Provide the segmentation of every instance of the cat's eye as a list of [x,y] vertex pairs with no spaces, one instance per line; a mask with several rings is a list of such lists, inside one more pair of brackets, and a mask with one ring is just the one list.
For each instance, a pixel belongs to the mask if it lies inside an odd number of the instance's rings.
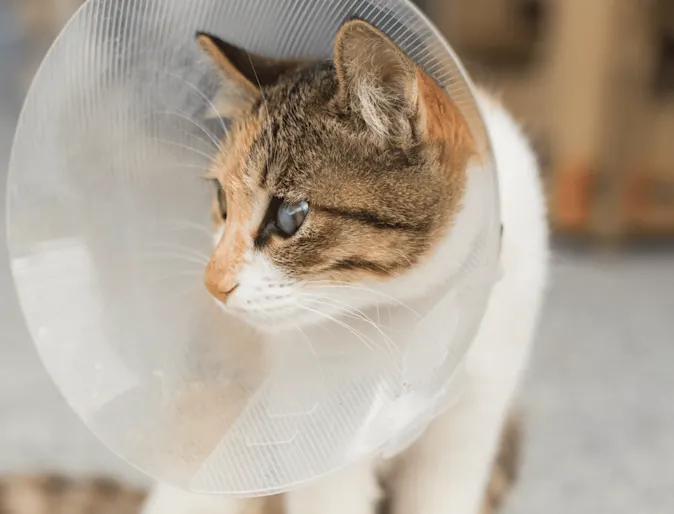
[[279,205],[276,215],[275,224],[279,231],[286,236],[291,236],[295,234],[302,225],[309,211],[309,204],[305,201],[301,201],[296,203],[290,204],[283,202]]
[[219,212],[222,219],[226,221],[227,215],[227,210],[226,197],[224,192],[222,188],[219,183],[216,183],[217,191],[217,199]]

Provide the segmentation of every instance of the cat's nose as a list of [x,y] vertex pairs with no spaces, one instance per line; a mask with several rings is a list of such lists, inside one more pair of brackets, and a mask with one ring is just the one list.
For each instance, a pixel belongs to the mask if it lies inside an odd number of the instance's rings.
[[239,286],[234,270],[228,269],[223,269],[213,261],[207,266],[204,278],[206,288],[213,297],[224,303],[229,299]]
[[213,297],[217,299],[223,303],[226,303],[229,298],[236,290],[240,285],[237,283],[233,285],[227,284],[213,284],[207,281],[206,285],[208,290]]

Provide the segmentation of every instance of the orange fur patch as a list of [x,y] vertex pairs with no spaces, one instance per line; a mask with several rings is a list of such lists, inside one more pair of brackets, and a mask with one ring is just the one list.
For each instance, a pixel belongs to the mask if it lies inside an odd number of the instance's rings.
[[465,120],[454,103],[450,98],[447,92],[442,88],[430,77],[421,70],[417,70],[417,79],[419,86],[421,114],[424,126],[427,132],[427,136],[430,140],[442,142],[443,152],[442,158],[447,162],[447,171],[453,176],[464,171],[470,158],[477,155],[475,141]]
[[254,182],[246,171],[245,165],[250,147],[261,129],[261,118],[250,119],[233,130],[235,134],[231,139],[232,145],[227,152],[221,153],[214,169],[217,174],[216,178],[222,184],[227,196],[227,228],[221,240],[217,245],[205,270],[205,284],[209,292],[224,303],[237,286],[237,275],[246,255],[252,248],[255,235],[259,222],[260,215],[256,212],[254,198],[259,195]]

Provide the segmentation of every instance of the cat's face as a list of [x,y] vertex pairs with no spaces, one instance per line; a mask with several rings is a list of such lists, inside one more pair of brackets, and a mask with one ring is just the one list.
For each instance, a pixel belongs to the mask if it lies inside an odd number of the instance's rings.
[[402,302],[421,292],[415,287],[413,271],[421,267],[447,233],[460,206],[465,186],[467,161],[474,153],[473,141],[463,119],[445,92],[380,32],[361,21],[348,21],[336,37],[334,63],[310,64],[268,61],[248,54],[204,33],[197,39],[221,69],[231,100],[233,91],[239,101],[230,103],[223,115],[232,118],[232,126],[208,174],[217,187],[214,209],[216,245],[205,273],[206,287],[223,308],[239,315],[260,328],[271,331],[315,322],[373,305]]

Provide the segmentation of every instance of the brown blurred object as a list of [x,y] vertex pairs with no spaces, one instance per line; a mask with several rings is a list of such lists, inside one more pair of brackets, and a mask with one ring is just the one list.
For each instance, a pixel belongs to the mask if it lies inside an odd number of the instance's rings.
[[551,211],[554,215],[552,221],[556,224],[553,228],[570,232],[581,233],[586,230],[591,221],[593,199],[596,185],[596,171],[587,167],[587,160],[576,165],[557,166],[554,176],[554,181],[551,186],[550,205]]
[[428,0],[416,2],[427,11],[440,30],[450,35],[452,45],[460,49],[461,53],[486,64],[498,66],[504,65],[520,65],[526,63],[533,57],[545,13],[544,4],[545,0]]
[[625,214],[625,222],[628,226],[631,233],[638,234],[645,232],[649,234],[668,234],[674,232],[674,177],[644,170],[636,170],[626,180],[622,199],[623,203],[622,209]]
[[674,179],[674,0],[419,0],[419,4],[446,35],[477,81],[498,93],[519,119],[524,120],[526,130],[550,152],[542,162],[550,199],[551,221],[557,232],[589,235],[603,239],[618,239],[634,235],[674,235],[674,199],[670,185]]
[[15,12],[18,20],[21,25],[21,34],[24,41],[25,56],[19,80],[24,88],[29,85],[45,54],[63,27],[80,6],[84,3],[84,0],[9,0],[12,8]]
[[33,476],[0,476],[0,511],[4,514],[139,514],[145,495],[144,491],[128,486],[108,477],[93,477],[85,479],[77,479],[58,474],[44,474]]

